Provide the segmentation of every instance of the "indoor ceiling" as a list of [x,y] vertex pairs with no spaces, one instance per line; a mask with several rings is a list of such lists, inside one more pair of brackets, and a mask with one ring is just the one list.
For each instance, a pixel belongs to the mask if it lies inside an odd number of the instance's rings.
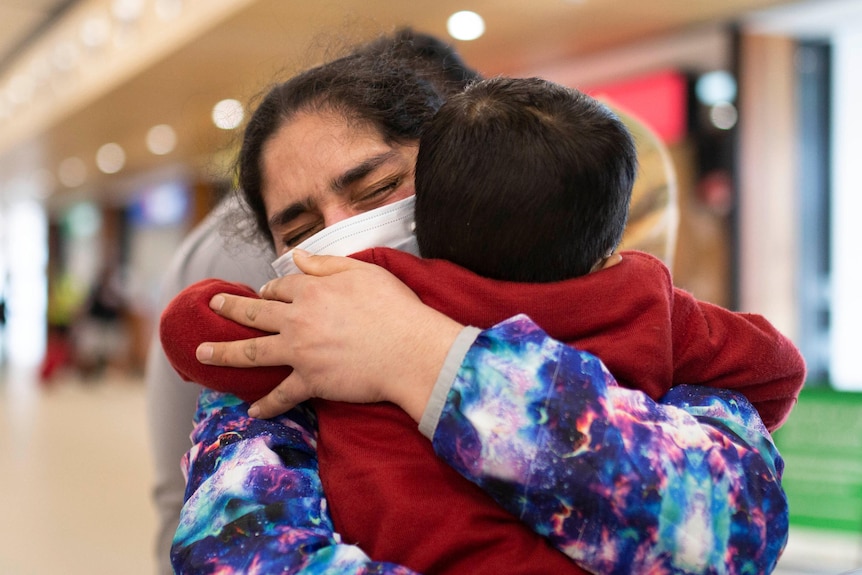
[[31,39],[35,37],[55,20],[69,6],[77,0],[0,0],[0,72],[4,69],[7,63],[28,44]]
[[[222,9],[223,15],[205,25],[196,17],[197,26],[185,26],[179,39],[179,25],[164,24],[148,33],[162,49],[148,48],[148,59],[132,52],[86,81],[53,86],[52,103],[37,113],[24,106],[0,119],[0,186],[38,173],[52,177],[53,198],[75,196],[70,192],[112,194],[144,174],[185,165],[197,170],[218,163],[219,151],[229,150],[237,134],[215,129],[210,116],[213,104],[226,97],[246,102],[273,80],[317,61],[333,47],[405,24],[446,38],[446,17],[467,6],[484,17],[487,32],[478,41],[453,41],[469,63],[487,75],[535,69],[552,62],[592,54],[607,49],[714,22],[731,22],[749,11],[795,2],[788,0],[510,0],[436,0],[432,2],[416,0],[170,0],[187,10]],[[94,0],[0,0],[0,81],[11,66],[85,4]],[[148,129],[155,124],[171,124],[179,135],[176,149],[165,157],[148,153],[143,140]],[[96,150],[107,142],[119,142],[127,154],[124,170],[110,177],[99,173],[94,162]],[[56,168],[64,158],[80,157],[87,166],[88,178],[77,190],[69,190],[56,180]],[[134,0],[144,9],[160,0]],[[36,39],[26,41],[31,32],[37,33]],[[28,114],[37,119],[23,124]]]

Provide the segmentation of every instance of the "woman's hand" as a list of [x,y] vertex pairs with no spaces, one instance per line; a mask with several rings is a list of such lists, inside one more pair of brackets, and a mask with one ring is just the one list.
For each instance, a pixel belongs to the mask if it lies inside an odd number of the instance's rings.
[[349,258],[330,256],[314,256],[295,252],[295,263],[306,275],[291,275],[271,281],[261,290],[262,300],[222,294],[213,297],[209,306],[225,318],[270,332],[274,335],[238,341],[201,344],[197,350],[197,359],[206,364],[242,367],[289,365],[295,370],[274,391],[254,404],[249,412],[253,417],[273,417],[312,397],[356,403],[390,401],[400,406],[416,421],[420,419],[434,384],[450,347],[463,326],[422,303],[415,294],[394,276],[381,267]]

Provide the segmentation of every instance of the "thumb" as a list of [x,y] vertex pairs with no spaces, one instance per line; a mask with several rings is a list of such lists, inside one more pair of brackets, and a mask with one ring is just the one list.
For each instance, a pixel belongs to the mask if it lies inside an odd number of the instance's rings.
[[310,399],[312,396],[295,371],[267,395],[252,404],[248,411],[249,416],[260,419],[268,419],[283,414],[302,402]]
[[315,276],[327,276],[354,269],[360,268],[369,264],[352,258],[340,256],[318,255],[313,255],[304,250],[298,249],[294,249],[293,254],[293,259],[298,268],[305,274]]

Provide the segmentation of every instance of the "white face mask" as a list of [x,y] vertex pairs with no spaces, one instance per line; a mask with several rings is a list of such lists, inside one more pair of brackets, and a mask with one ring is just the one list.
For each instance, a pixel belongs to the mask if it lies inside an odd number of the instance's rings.
[[[346,256],[373,247],[387,247],[410,253],[418,256],[419,252],[414,233],[414,211],[415,195],[346,219],[324,229],[300,243],[296,248],[304,250],[314,255],[327,255]],[[279,277],[301,272],[294,263],[292,249],[275,260],[272,265]]]

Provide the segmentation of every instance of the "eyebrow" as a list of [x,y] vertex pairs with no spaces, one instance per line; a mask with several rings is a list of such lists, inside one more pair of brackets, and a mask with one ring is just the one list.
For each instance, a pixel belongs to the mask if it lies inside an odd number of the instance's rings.
[[278,229],[289,224],[295,219],[308,211],[312,207],[309,201],[300,201],[292,204],[274,214],[269,218],[268,223],[269,228],[272,230]]
[[349,169],[332,181],[331,185],[332,189],[338,192],[342,191],[350,185],[360,180],[398,154],[394,150],[390,150],[366,159],[354,167]]

